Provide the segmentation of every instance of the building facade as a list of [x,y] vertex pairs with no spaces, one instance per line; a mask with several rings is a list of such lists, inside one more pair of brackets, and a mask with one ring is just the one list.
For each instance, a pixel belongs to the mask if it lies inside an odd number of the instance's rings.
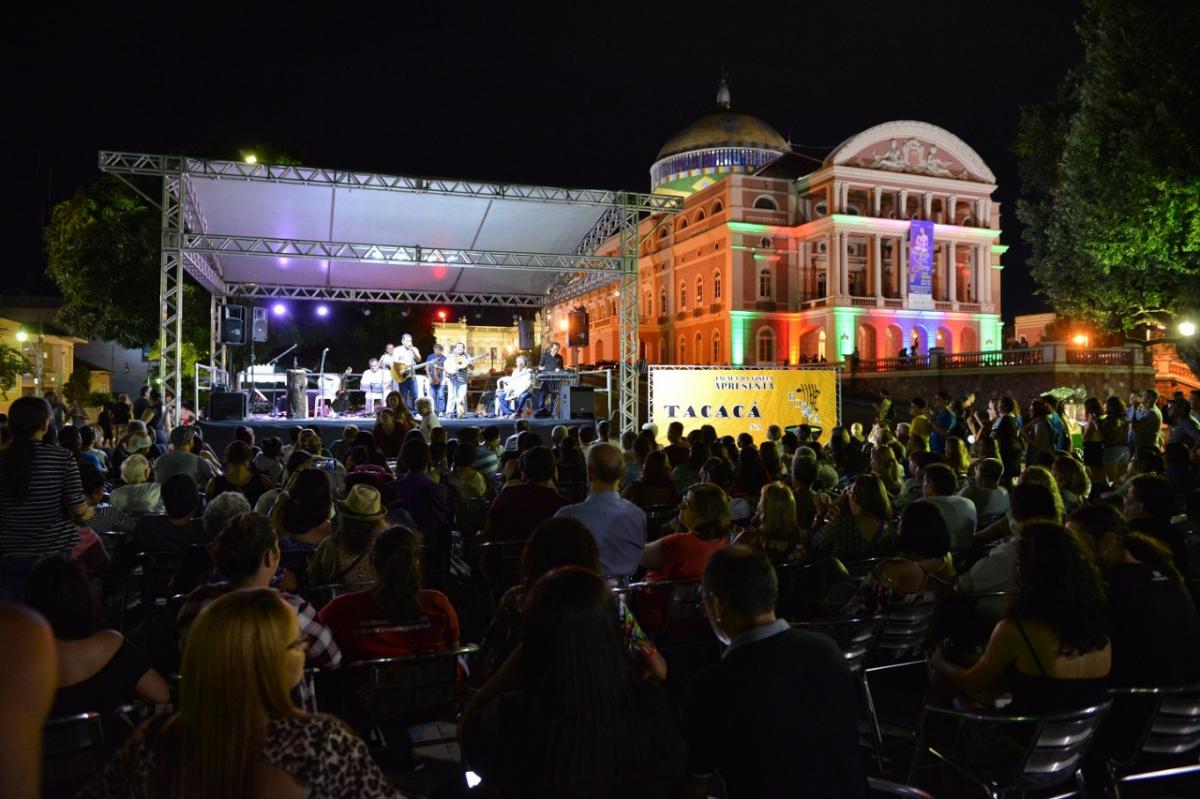
[[[647,363],[785,365],[821,360],[896,358],[902,348],[918,355],[937,347],[949,353],[1002,349],[1000,258],[1006,248],[999,244],[999,205],[990,199],[997,186],[991,170],[967,144],[949,132],[924,122],[898,121],[881,124],[850,137],[821,161],[790,152],[785,140],[765,122],[730,110],[724,86],[717,111],[686,128],[664,146],[651,171],[652,189],[685,197],[682,212],[643,219],[640,231],[639,288],[639,358]],[[570,353],[576,364],[612,360],[618,357],[617,295],[611,286],[549,310],[548,330],[559,331],[569,310],[582,306],[589,311],[590,345]],[[909,281],[909,248],[915,220],[933,225],[923,285]],[[616,255],[615,240],[601,252]]]

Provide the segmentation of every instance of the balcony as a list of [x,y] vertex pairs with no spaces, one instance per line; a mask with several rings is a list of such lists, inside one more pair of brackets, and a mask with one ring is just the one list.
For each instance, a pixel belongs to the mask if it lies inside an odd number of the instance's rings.
[[685,309],[684,311],[680,311],[675,314],[675,321],[683,321],[687,319],[689,315]]
[[715,302],[710,305],[709,309],[710,313],[716,314],[721,312],[723,308],[723,303]]
[[772,300],[760,300],[755,303],[755,310],[766,312],[774,312],[777,308],[777,303]]
[[704,313],[704,309],[700,307],[693,308],[692,315],[694,317],[701,317]]

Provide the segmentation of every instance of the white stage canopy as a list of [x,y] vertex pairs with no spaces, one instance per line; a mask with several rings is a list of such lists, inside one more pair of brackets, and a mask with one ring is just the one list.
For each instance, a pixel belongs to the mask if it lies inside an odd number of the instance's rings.
[[[606,282],[621,281],[621,324],[622,428],[636,423],[636,366],[637,222],[643,214],[680,209],[680,199],[669,196],[393,176],[353,171],[101,151],[100,168],[109,174],[157,176],[163,178],[162,338],[164,385],[174,386],[177,403],[181,398],[177,359],[181,325],[179,294],[184,269],[212,293],[215,307],[227,298],[284,297],[362,302],[415,302],[540,308]],[[600,245],[618,234],[622,243],[615,255],[597,256]]]

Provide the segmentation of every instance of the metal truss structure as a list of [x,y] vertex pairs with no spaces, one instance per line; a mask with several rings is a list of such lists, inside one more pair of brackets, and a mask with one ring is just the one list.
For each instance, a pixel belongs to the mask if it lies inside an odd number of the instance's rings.
[[[178,413],[182,399],[181,355],[184,272],[210,292],[210,362],[219,369],[227,369],[225,348],[218,346],[220,310],[227,298],[277,298],[375,303],[425,303],[543,310],[614,282],[619,290],[619,374],[618,425],[622,431],[637,429],[638,373],[637,261],[639,220],[648,213],[674,213],[683,207],[680,198],[664,195],[503,184],[448,179],[404,177],[352,171],[106,151],[99,153],[99,169],[115,176],[154,176],[162,179],[162,227],[160,269],[160,376],[162,387],[173,392]],[[492,203],[520,202],[527,215],[543,213],[525,202],[549,210],[562,205],[604,209],[571,252],[546,252],[370,242],[335,241],[331,231],[328,239],[274,237],[265,230],[213,230],[200,204],[205,190],[237,183],[325,187],[337,191],[368,191],[417,196],[405,202],[418,203],[420,195]],[[361,288],[362,280],[327,280],[325,285],[300,285],[278,280],[287,274],[261,272],[262,280],[241,276],[232,280],[222,258],[247,259],[292,258],[349,264],[385,264],[404,268],[436,265],[465,270],[508,270],[554,276],[546,289],[537,293],[495,289],[495,284],[462,285],[443,290],[416,288]],[[620,247],[615,254],[600,256],[597,251],[616,236]],[[254,227],[254,220],[236,227]],[[273,207],[259,212],[270,215]]]

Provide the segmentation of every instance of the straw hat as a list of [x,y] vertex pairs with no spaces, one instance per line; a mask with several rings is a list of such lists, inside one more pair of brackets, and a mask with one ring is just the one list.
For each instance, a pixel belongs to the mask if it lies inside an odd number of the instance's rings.
[[357,484],[352,487],[345,500],[336,502],[338,513],[345,519],[356,521],[368,521],[382,519],[386,514],[381,503],[380,491],[371,485]]
[[126,453],[133,453],[148,449],[153,445],[153,441],[148,435],[140,433],[134,433],[129,439],[125,446]]

